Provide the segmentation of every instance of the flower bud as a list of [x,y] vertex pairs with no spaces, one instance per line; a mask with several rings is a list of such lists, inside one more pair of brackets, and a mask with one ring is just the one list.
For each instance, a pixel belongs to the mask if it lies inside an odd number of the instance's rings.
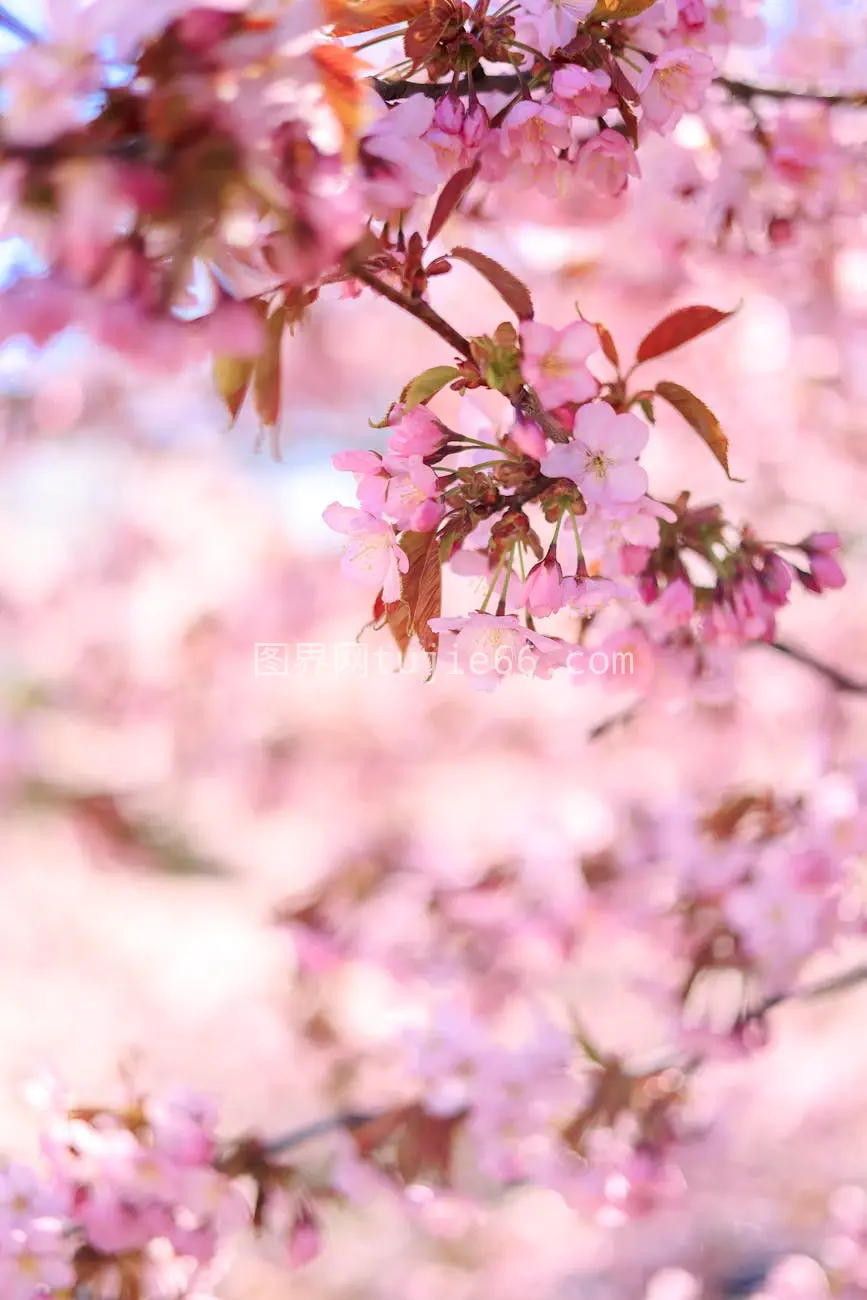
[[456,96],[449,94],[439,100],[436,106],[434,114],[434,125],[448,135],[460,135],[466,118],[466,110],[462,101]]
[[525,455],[540,462],[547,453],[547,443],[544,435],[538,425],[533,422],[518,419],[510,432],[510,436],[516,447]]
[[477,149],[482,145],[489,131],[489,122],[487,113],[483,107],[477,103],[471,107],[465,118],[461,131],[462,143],[469,149]]

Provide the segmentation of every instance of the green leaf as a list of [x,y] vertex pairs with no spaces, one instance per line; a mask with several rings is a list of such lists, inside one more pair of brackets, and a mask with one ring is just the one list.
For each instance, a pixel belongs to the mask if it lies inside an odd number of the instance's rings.
[[734,315],[735,311],[725,312],[706,306],[688,306],[673,312],[654,327],[640,343],[636,355],[636,361],[640,364],[671,352],[714,328]]
[[443,365],[430,368],[417,376],[406,385],[401,394],[400,400],[408,412],[428,401],[445,386],[460,376],[460,372],[456,367]]
[[741,483],[745,480],[734,479],[730,473],[728,462],[728,441],[717,418],[701,400],[688,390],[677,384],[669,381],[663,381],[656,385],[656,393],[677,411],[682,417],[699,435],[708,446],[730,480]]
[[254,371],[255,361],[251,358],[225,356],[213,358],[212,371],[215,387],[221,400],[226,407],[230,418],[230,427],[234,425],[246,398]]
[[452,250],[450,256],[465,261],[487,280],[521,321],[533,319],[534,310],[531,296],[526,286],[514,275],[495,260],[473,249],[460,247]]

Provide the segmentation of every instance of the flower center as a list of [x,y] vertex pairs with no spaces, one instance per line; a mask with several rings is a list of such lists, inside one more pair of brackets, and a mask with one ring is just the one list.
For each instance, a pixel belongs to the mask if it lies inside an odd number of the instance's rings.
[[689,69],[683,64],[675,64],[660,70],[658,74],[662,89],[667,98],[676,102],[681,102],[687,94],[690,83]]
[[605,478],[608,468],[611,463],[605,455],[599,451],[591,454],[588,458],[587,463],[587,472],[593,475],[597,480],[601,480]]

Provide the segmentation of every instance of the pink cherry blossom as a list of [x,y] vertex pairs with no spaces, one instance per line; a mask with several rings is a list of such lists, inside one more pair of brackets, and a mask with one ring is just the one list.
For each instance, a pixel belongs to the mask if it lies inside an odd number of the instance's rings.
[[576,177],[599,193],[615,199],[627,188],[629,176],[640,177],[640,168],[632,145],[619,133],[606,129],[583,144],[578,152],[575,165]]
[[420,456],[409,456],[405,461],[401,470],[387,481],[385,501],[385,510],[395,521],[398,528],[421,532],[429,531],[435,527],[444,514],[444,507],[438,496],[439,488],[436,472],[424,463]]
[[568,44],[574,37],[580,25],[587,18],[594,8],[594,0],[522,0],[521,8],[531,16],[537,35],[538,47],[543,54],[547,54]]
[[323,514],[324,521],[336,531],[346,535],[350,538],[342,563],[343,572],[353,580],[370,587],[383,589],[383,599],[388,602],[398,600],[400,593],[400,574],[407,572],[409,561],[406,552],[399,546],[392,525],[364,511],[332,503]]
[[389,439],[388,448],[391,457],[429,456],[441,446],[445,436],[442,428],[424,406],[418,406],[411,411],[400,416],[391,427],[393,431]]
[[616,414],[608,403],[595,402],[579,408],[575,418],[573,443],[554,446],[543,463],[543,471],[547,476],[573,478],[588,502],[597,505],[618,505],[640,500],[647,490],[647,475],[636,460],[648,441],[648,428],[641,420],[630,414]]
[[568,117],[557,106],[541,104],[531,99],[521,101],[510,109],[504,121],[500,135],[501,148],[506,156],[530,164],[541,164],[553,161],[556,153],[568,147],[571,137]]
[[614,105],[610,76],[603,69],[591,69],[570,64],[556,70],[552,78],[551,87],[555,102],[568,113],[591,118],[599,117]]
[[558,562],[549,556],[531,569],[523,585],[522,604],[533,617],[545,617],[558,611],[565,602],[562,592],[564,579],[562,570]]
[[369,159],[370,172],[367,187],[370,200],[386,211],[408,206],[416,196],[432,194],[441,180],[441,168],[434,147],[421,139],[433,124],[434,104],[419,95],[403,100],[386,111],[363,141],[363,156]]
[[705,94],[713,79],[716,70],[712,58],[703,52],[687,48],[666,51],[646,68],[637,81],[636,87],[641,97],[643,120],[663,135],[671,132],[684,113],[695,112],[701,107]]
[[598,391],[598,382],[585,365],[586,359],[599,349],[598,334],[588,323],[578,321],[559,330],[535,321],[522,323],[521,332],[522,356],[522,371],[528,383],[535,389],[544,405],[550,409],[569,401],[580,402],[590,400]]
[[447,662],[451,658],[457,669],[466,674],[473,689],[488,691],[494,690],[503,677],[516,673],[532,676],[546,676],[565,659],[565,648],[561,642],[534,632],[522,626],[515,615],[499,616],[479,612],[459,618],[443,618],[431,620],[431,629],[441,634],[440,657]]

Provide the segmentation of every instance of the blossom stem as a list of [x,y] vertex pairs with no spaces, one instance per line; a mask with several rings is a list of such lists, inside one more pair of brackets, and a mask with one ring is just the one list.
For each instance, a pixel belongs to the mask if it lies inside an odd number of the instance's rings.
[[516,542],[511,548],[508,555],[502,590],[499,603],[497,610],[497,616],[503,616],[506,612],[506,604],[508,589],[511,580],[513,569],[515,556]]
[[497,565],[494,574],[479,611],[481,613],[485,612],[495,589],[505,562],[505,556],[500,559]]

